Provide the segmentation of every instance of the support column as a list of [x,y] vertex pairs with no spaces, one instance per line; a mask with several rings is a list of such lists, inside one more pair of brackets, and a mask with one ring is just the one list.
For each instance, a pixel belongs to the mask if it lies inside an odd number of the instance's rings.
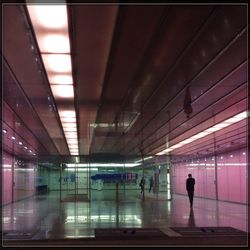
[[214,179],[215,187],[215,199],[218,200],[218,184],[217,179],[218,181],[218,175],[217,170],[218,172],[217,165],[217,159],[216,146],[216,142],[215,133],[213,133],[214,145],[213,150],[214,148],[214,158],[215,174],[215,181]]
[[61,183],[62,185],[62,163],[60,163],[60,202],[62,202],[62,196],[61,192],[62,188]]

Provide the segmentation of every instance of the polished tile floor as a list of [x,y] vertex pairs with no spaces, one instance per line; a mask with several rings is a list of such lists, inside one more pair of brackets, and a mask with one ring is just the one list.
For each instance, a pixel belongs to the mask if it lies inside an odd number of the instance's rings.
[[177,195],[173,195],[172,200],[168,200],[167,195],[163,193],[158,195],[146,193],[144,202],[140,191],[132,190],[120,195],[120,201],[116,203],[114,190],[104,190],[102,191],[92,191],[91,202],[60,202],[59,196],[59,192],[52,192],[48,195],[40,195],[4,206],[2,210],[4,238],[23,238],[25,234],[30,239],[80,238],[87,238],[94,237],[94,228],[158,228],[163,231],[170,227],[195,227],[212,226],[217,227],[228,226],[245,231],[247,231],[247,213],[248,206],[244,205],[226,202],[217,202],[213,200],[198,198],[194,198],[194,204],[193,209],[190,209],[187,196]]

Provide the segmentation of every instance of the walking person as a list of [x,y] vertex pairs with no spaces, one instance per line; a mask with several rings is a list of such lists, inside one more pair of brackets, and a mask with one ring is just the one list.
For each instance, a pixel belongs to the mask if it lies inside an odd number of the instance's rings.
[[151,192],[151,191],[153,187],[153,177],[151,175],[150,182],[149,192]]
[[195,179],[191,177],[193,176],[190,174],[188,174],[188,178],[186,180],[186,189],[188,193],[190,204],[191,209],[193,205],[194,187],[195,183]]
[[143,176],[142,178],[139,185],[141,188],[141,193],[143,193],[144,192],[145,180]]

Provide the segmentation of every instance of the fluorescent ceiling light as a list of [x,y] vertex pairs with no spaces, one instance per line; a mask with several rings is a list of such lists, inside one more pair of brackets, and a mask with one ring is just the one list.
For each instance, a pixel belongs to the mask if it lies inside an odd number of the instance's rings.
[[68,85],[73,84],[73,80],[71,74],[58,74],[48,73],[49,82],[52,84],[64,84]]
[[[70,143],[68,143],[70,148],[70,150],[74,151],[78,151],[78,146],[77,148],[71,147],[73,145]],[[75,145],[76,145],[76,144],[75,143]],[[77,145],[78,145],[78,144],[77,143]]]
[[148,156],[150,157],[146,157],[146,158],[135,161],[135,163],[137,163],[148,160],[149,159],[153,158],[153,156]]
[[69,146],[74,146],[78,145],[78,142],[76,141],[74,142],[68,142]]
[[42,35],[44,36],[39,35],[37,39],[41,53],[70,53],[69,37],[66,35],[50,34],[48,35]]
[[65,136],[72,136],[73,135],[74,136],[78,134],[75,132],[65,132]]
[[62,117],[60,118],[61,122],[65,123],[69,122],[70,123],[76,123],[76,118],[74,117]]
[[70,153],[73,154],[78,154],[78,150],[74,150],[70,149]]
[[[72,67],[70,49],[67,9],[65,1],[63,5],[59,4],[40,4],[31,5],[33,4],[27,4],[27,7],[36,37],[43,61],[50,84],[52,93],[55,98],[55,100],[65,98],[74,99],[74,93],[72,73]],[[77,132],[76,123],[76,115],[74,109],[70,110],[65,110],[59,111],[59,114],[68,145],[75,142],[71,140],[77,139],[77,133],[73,134],[67,134],[67,132]],[[70,153],[79,153],[75,150]]]
[[36,27],[42,28],[46,28],[47,30],[60,29],[64,29],[68,27],[67,11],[66,6],[67,5],[44,5],[46,4],[39,5],[35,4],[33,5],[27,5],[28,11],[33,24]]
[[72,72],[71,65],[71,59],[70,55],[60,54],[42,54],[43,61],[47,72],[50,73],[50,72],[61,73],[70,73]]
[[[82,164],[77,164],[78,167],[133,167],[141,165],[140,163],[92,163],[86,164],[88,163],[84,163]],[[71,168],[72,167],[76,167],[76,164],[67,164],[66,163],[67,167]]]
[[164,149],[162,152],[161,150],[158,154],[157,152],[156,155],[161,155],[165,154],[165,153]]
[[247,117],[247,111],[245,111],[238,114],[211,127],[184,140],[168,148],[163,150],[156,154],[157,155],[162,155],[173,150],[182,146],[198,139],[206,136],[214,132],[231,125],[244,119]]
[[63,128],[64,132],[77,132],[77,128],[75,127],[65,127]]
[[204,131],[202,132],[201,132],[189,138],[195,139],[195,140],[203,137],[211,133],[208,133],[210,132]]
[[66,141],[70,144],[71,143],[75,143],[79,142],[75,139],[69,139]]
[[52,92],[55,98],[74,98],[74,90],[72,85],[58,85],[52,84],[54,85],[51,85]]
[[66,138],[69,139],[76,139],[77,138],[77,134],[65,134]]
[[75,117],[76,115],[75,116],[75,111],[73,110],[59,110],[59,116],[62,117]]
[[86,172],[90,170],[91,171],[98,171],[98,168],[94,168],[88,169],[89,168],[84,169],[80,169],[78,168],[77,170],[72,168],[65,168],[65,170],[70,171],[75,171],[73,172],[77,171],[78,173],[78,171],[82,172]]
[[173,149],[178,148],[184,145],[185,145],[185,143],[181,144],[180,143],[175,145],[174,145],[169,148]]
[[76,128],[76,123],[64,123],[63,121],[62,126],[65,128]]

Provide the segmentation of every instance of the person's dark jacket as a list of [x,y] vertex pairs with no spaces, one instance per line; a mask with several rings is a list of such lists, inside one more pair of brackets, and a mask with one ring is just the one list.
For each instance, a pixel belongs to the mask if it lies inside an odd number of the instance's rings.
[[194,191],[195,179],[193,178],[188,178],[186,181],[186,190],[189,191]]

